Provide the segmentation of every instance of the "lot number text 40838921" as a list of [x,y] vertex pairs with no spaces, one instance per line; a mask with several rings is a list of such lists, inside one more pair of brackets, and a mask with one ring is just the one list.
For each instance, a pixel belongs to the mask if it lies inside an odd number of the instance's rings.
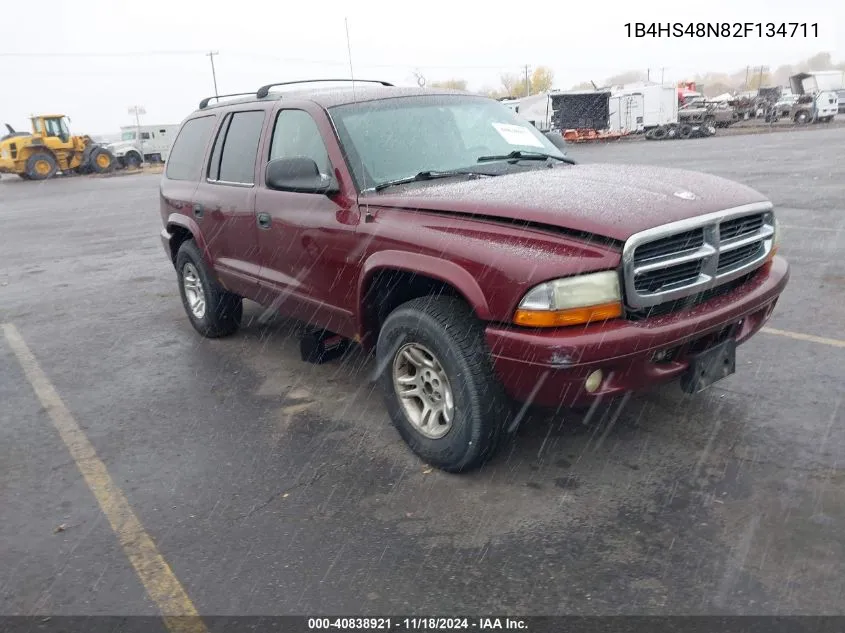
[[624,23],[627,37],[640,38],[650,37],[655,38],[748,38],[752,37],[763,38],[818,38],[818,23],[784,22],[780,23],[764,22],[705,22],[675,23],[669,22],[645,23]]
[[478,618],[457,617],[453,618],[432,617],[382,618],[373,617],[367,618],[354,617],[350,618],[308,618],[307,625],[309,630],[330,630],[334,629],[357,630],[399,630],[422,631],[471,630],[527,630],[527,623],[521,618],[484,617]]

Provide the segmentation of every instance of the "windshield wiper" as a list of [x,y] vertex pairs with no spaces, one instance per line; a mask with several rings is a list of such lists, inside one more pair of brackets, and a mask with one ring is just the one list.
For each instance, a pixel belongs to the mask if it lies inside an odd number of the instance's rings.
[[553,155],[541,152],[516,150],[504,155],[498,155],[482,156],[477,159],[477,163],[504,160],[529,160],[544,161],[552,159],[571,164],[575,164],[574,160],[564,156]]
[[463,170],[437,171],[428,170],[419,172],[413,176],[406,177],[383,182],[368,189],[371,191],[379,191],[386,188],[408,183],[462,175],[469,176],[492,176],[495,174],[489,174]]

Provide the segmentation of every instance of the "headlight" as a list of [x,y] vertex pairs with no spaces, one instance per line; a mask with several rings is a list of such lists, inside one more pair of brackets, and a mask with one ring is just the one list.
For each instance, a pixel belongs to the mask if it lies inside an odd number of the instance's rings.
[[533,288],[522,298],[513,320],[515,324],[530,327],[556,327],[582,324],[616,318],[622,316],[622,305],[618,274],[614,271],[605,271],[549,281]]

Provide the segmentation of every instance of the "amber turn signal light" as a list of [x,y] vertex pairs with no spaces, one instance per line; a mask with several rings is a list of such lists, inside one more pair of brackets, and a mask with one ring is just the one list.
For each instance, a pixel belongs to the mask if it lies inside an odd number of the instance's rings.
[[515,324],[527,327],[562,327],[604,321],[622,316],[622,303],[609,303],[595,306],[557,310],[534,310],[518,309],[515,314],[514,319]]

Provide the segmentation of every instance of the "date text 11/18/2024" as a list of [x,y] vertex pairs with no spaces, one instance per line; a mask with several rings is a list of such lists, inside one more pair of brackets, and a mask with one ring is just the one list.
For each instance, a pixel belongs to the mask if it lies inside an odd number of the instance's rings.
[[355,630],[359,631],[394,630],[429,631],[462,630],[518,630],[527,631],[528,626],[525,620],[518,618],[482,617],[476,618],[407,617],[406,618],[353,617],[349,618],[308,618],[307,626],[309,630]]
[[779,23],[765,22],[695,22],[685,23],[675,22],[641,23],[624,23],[627,37],[642,38],[646,37],[659,38],[749,38],[753,37],[762,38],[818,38],[819,27],[818,23],[783,22]]

